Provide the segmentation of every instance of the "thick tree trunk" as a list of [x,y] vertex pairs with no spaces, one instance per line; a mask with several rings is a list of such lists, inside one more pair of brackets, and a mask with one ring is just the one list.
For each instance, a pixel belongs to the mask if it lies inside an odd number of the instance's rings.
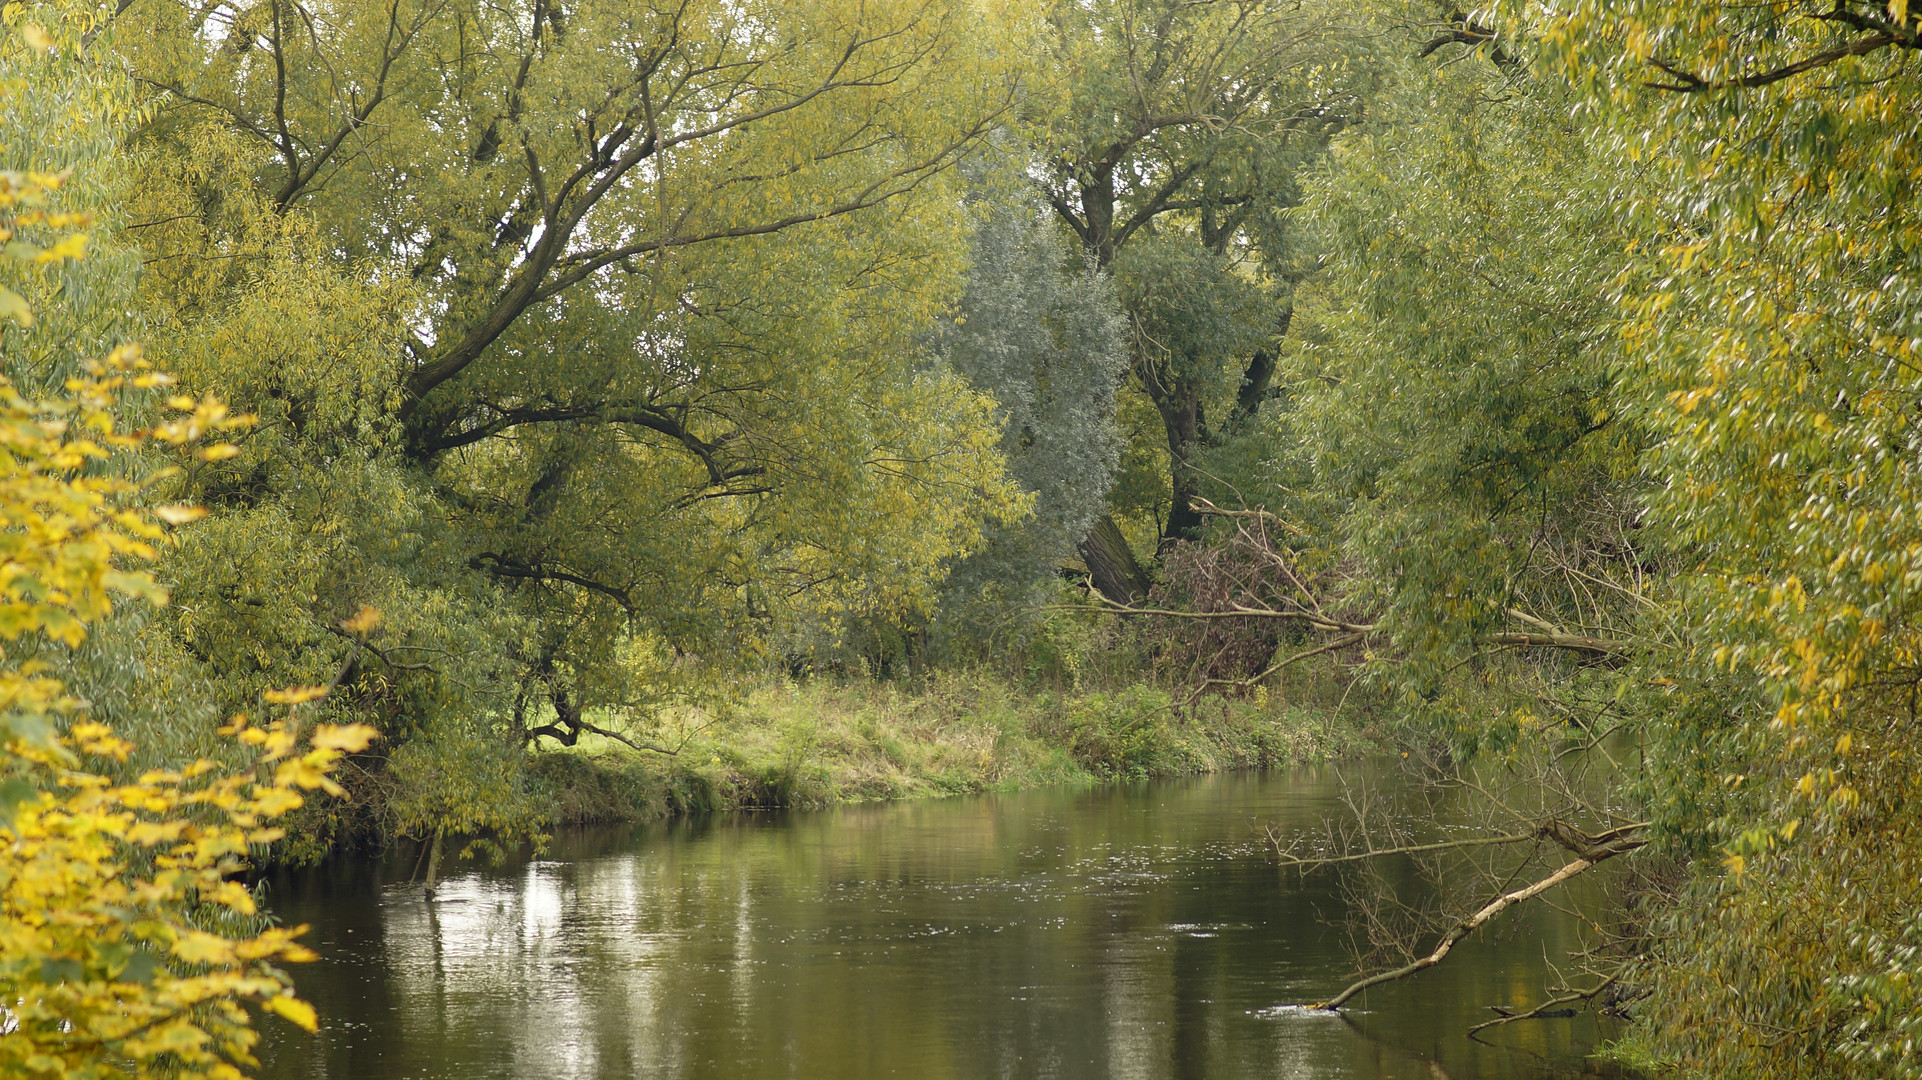
[[[1276,366],[1276,358],[1267,348],[1254,353],[1243,376],[1228,426],[1231,432],[1252,421],[1257,415],[1263,403],[1269,398]],[[1284,334],[1289,319],[1285,316],[1280,322]]]
[[1150,585],[1148,575],[1136,560],[1127,540],[1109,514],[1103,512],[1079,547],[1080,553],[1090,572],[1093,585],[1104,597],[1117,604],[1132,605],[1146,598]]
[[1150,381],[1148,387],[1163,421],[1170,458],[1171,499],[1169,512],[1157,547],[1157,558],[1165,557],[1170,547],[1179,542],[1201,539],[1203,518],[1193,504],[1193,498],[1198,492],[1198,479],[1191,464],[1191,455],[1208,441],[1198,387],[1185,379],[1177,379],[1173,386],[1162,386]]

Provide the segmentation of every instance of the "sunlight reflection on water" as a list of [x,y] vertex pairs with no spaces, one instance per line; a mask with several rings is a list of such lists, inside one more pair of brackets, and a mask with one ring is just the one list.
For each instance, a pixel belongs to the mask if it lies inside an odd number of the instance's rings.
[[1534,1080],[1578,1074],[1581,1047],[1598,1036],[1591,1019],[1517,1026],[1505,1051],[1468,1044],[1459,1034],[1494,1004],[1540,990],[1549,953],[1573,940],[1550,912],[1508,944],[1463,947],[1456,959],[1342,1017],[1277,1004],[1332,993],[1349,973],[1339,934],[1322,920],[1342,902],[1330,886],[1283,875],[1263,856],[1257,826],[1270,821],[1316,822],[1332,806],[1337,787],[1325,769],[1096,790],[1068,790],[769,817],[721,818],[573,836],[547,857],[502,869],[460,868],[431,906],[404,880],[407,864],[340,863],[276,880],[276,909],[291,922],[309,922],[323,961],[297,974],[324,1019],[320,1037],[270,1033],[265,1076],[314,1080],[558,1080],[945,1077],[1059,1080],[1276,1077]]

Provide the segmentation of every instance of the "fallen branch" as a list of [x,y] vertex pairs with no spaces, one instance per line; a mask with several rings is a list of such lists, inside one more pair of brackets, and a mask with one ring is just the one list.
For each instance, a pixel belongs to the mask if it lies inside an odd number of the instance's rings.
[[1609,859],[1644,846],[1647,841],[1639,834],[1642,824],[1609,831],[1599,844],[1544,878],[1520,889],[1500,895],[1446,932],[1432,952],[1401,967],[1360,979],[1329,1000],[1308,1006],[1315,1009],[1335,1011],[1356,995],[1372,987],[1407,977],[1440,963],[1457,943],[1513,906],[1538,896]]
[[1269,843],[1274,847],[1281,865],[1310,870],[1332,865],[1364,861],[1390,855],[1415,855],[1447,850],[1531,842],[1540,838],[1541,830],[1495,836],[1403,846],[1325,857],[1303,858],[1292,854],[1293,843],[1285,850],[1281,845],[1278,835],[1271,825],[1268,835]]
[[1588,834],[1556,818],[1551,818],[1523,832],[1380,848],[1334,856],[1303,858],[1293,854],[1294,842],[1284,847],[1272,825],[1267,832],[1268,839],[1282,865],[1312,870],[1326,866],[1371,860],[1387,856],[1424,854],[1438,851],[1533,842],[1546,838],[1574,855],[1600,861],[1603,852],[1618,853],[1641,846],[1644,842],[1637,834],[1648,827],[1649,822],[1635,822],[1611,828],[1596,834]]
[[1515,904],[1528,900],[1584,872],[1596,863],[1589,860],[1577,859],[1565,865],[1549,876],[1528,886],[1500,896],[1449,930],[1431,953],[1401,967],[1360,979],[1329,1000],[1310,1006],[1316,1009],[1335,1011],[1356,995],[1372,987],[1407,977],[1440,963],[1458,942]]
[[1558,1018],[1573,1016],[1576,1010],[1565,1007],[1574,1003],[1588,1001],[1616,982],[1620,972],[1609,975],[1594,987],[1584,990],[1576,990],[1547,1000],[1529,1010],[1519,1012],[1499,1006],[1489,1007],[1499,1014],[1496,1018],[1477,1024],[1469,1028],[1467,1033],[1472,1039],[1478,1031],[1491,1027],[1524,1020]]

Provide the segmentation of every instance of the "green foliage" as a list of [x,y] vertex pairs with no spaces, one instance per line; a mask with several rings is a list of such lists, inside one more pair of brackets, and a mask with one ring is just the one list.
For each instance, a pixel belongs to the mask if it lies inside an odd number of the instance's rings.
[[1125,328],[1108,279],[1072,256],[1057,231],[1026,197],[989,201],[973,242],[970,275],[953,319],[941,327],[936,346],[947,365],[994,399],[1008,470],[1033,500],[1024,519],[990,531],[983,548],[949,570],[937,626],[960,643],[1000,638],[1002,646],[1021,635],[1037,604],[1053,597],[1049,585],[1074,558],[1075,547],[1104,508],[1118,456],[1113,397],[1125,369]]
[[[233,458],[183,472],[175,495],[215,510],[166,568],[177,602],[157,627],[210,678],[215,707],[229,710],[271,684],[337,682],[328,710],[379,726],[394,760],[352,788],[375,820],[413,834],[438,814],[450,830],[536,831],[543,804],[522,792],[516,758],[529,743],[616,730],[640,744],[668,711],[725,701],[741,674],[761,672],[782,636],[851,618],[916,619],[932,607],[943,568],[981,547],[983,528],[1018,516],[1022,491],[1004,472],[993,403],[929,354],[925,333],[957,295],[967,250],[954,170],[1019,93],[1022,55],[993,45],[1022,30],[1022,14],[947,0],[881,6],[834,1],[587,6],[348,2],[321,18],[282,0],[230,11],[165,0],[122,9],[118,40],[148,96],[131,144],[140,167],[128,216],[149,267],[140,287],[153,350],[191,385],[212,390],[261,420]],[[366,609],[381,617],[365,634],[342,629]]]
[[[1619,797],[1652,824],[1653,848],[1682,868],[1643,914],[1655,942],[1628,979],[1647,991],[1630,1055],[1699,1076],[1919,1075],[1912,1032],[1915,739],[1916,442],[1918,257],[1913,130],[1915,16],[1906,5],[1596,3],[1559,7],[1517,3],[1475,18],[1409,5],[1406,61],[1387,69],[1365,124],[1341,136],[1305,204],[1327,262],[1300,294],[1280,400],[1262,416],[1266,458],[1244,452],[1241,467],[1267,481],[1259,498],[1294,526],[1289,549],[1329,596],[1379,619],[1370,671],[1400,692],[1424,731],[1462,753],[1518,753],[1540,724],[1605,753],[1604,732],[1636,753]],[[1619,650],[1511,653],[1559,626],[1609,639]]]

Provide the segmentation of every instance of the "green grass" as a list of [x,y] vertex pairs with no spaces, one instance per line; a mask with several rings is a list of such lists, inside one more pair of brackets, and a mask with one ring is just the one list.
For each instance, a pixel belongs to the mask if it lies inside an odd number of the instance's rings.
[[871,681],[772,684],[753,692],[733,715],[699,730],[673,756],[636,752],[610,741],[536,755],[534,772],[554,788],[558,824],[644,819],[691,812],[748,808],[815,808],[840,803],[927,797],[1288,765],[1343,756],[1368,743],[1352,726],[1332,724],[1327,710],[1253,700],[1207,699],[1182,708],[1164,691],[1146,687],[1087,693],[1024,690],[987,675],[943,674],[913,694],[895,684]]

